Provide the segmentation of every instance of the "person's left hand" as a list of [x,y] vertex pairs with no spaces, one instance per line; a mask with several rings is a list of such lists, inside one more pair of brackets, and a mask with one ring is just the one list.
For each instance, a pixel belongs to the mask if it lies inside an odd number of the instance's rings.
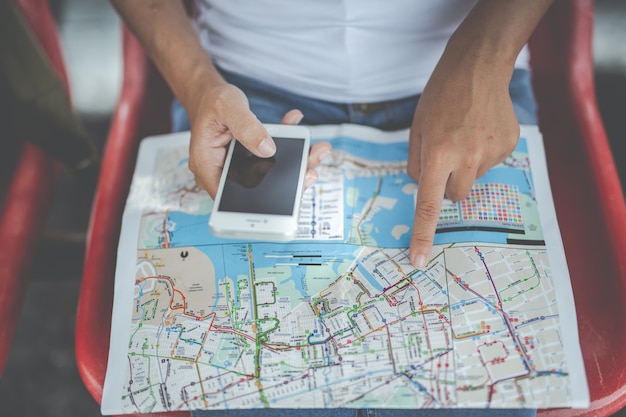
[[519,127],[508,91],[508,79],[500,74],[490,74],[489,70],[483,72],[457,65],[446,66],[444,62],[439,65],[426,86],[418,104],[411,129],[408,162],[408,174],[419,183],[412,235],[410,245],[410,258],[412,265],[418,268],[424,268],[429,260],[444,195],[455,202],[467,197],[475,180],[483,175],[493,166],[501,162],[515,149],[519,136]]

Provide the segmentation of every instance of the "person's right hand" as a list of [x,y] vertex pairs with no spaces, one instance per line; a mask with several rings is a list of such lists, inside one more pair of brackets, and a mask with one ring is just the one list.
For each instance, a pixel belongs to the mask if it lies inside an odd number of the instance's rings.
[[201,94],[193,109],[187,109],[190,121],[191,130],[190,153],[188,166],[194,175],[196,183],[199,187],[208,191],[214,199],[217,190],[227,151],[227,147],[233,137],[237,138],[246,148],[259,157],[272,157],[276,150],[274,142],[255,115],[249,110],[248,101],[243,92],[234,85],[223,83]]
[[461,65],[452,60],[453,65],[449,65],[449,57],[441,60],[424,90],[416,109],[410,134],[408,173],[419,185],[410,248],[411,263],[417,268],[424,269],[430,258],[437,225],[444,196],[454,201],[462,200],[468,196],[475,180],[483,175],[492,167],[503,161],[514,150],[519,138],[519,127],[508,89],[510,74],[509,68],[481,67],[482,62]]
[[[215,198],[227,151],[227,147],[233,137],[240,141],[248,150],[258,157],[267,158],[273,156],[276,150],[275,143],[262,124],[249,108],[248,100],[243,92],[232,84],[223,83],[207,91],[200,94],[192,109],[187,109],[190,120],[191,132],[190,153],[188,166],[194,175],[196,183],[199,187],[208,191],[212,198]],[[312,146],[309,155],[309,162],[305,182],[305,186],[309,185],[317,179],[315,168],[323,157],[330,153],[330,145],[326,142],[319,142]],[[291,110],[283,116],[281,123],[286,124],[298,124],[304,115],[298,110]]]

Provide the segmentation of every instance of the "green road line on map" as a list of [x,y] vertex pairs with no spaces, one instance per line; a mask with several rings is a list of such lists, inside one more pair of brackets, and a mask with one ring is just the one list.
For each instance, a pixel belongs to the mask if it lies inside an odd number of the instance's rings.
[[132,342],[136,334],[142,326],[143,320],[139,320],[141,321],[137,324],[137,327],[130,336],[128,346],[130,350],[132,343]]
[[[156,315],[157,301],[153,299],[151,299],[141,306],[145,309],[144,310],[142,320],[150,320],[154,319],[155,315]],[[150,310],[151,308],[151,317],[147,317],[149,308]]]
[[[502,300],[508,302],[520,296],[537,288],[541,285],[541,281],[540,274],[537,268],[533,258],[527,249],[525,253],[528,258],[531,264],[533,270],[533,274],[525,278],[519,280],[509,285],[500,291],[499,294]],[[526,282],[534,278],[538,279],[537,280],[537,284],[533,286],[527,288],[523,290],[515,290],[514,294],[510,296],[503,296],[504,293],[509,290],[515,289],[519,284]]]
[[266,343],[267,341],[267,335],[272,332],[276,330],[279,326],[280,322],[280,320],[276,318],[266,318],[262,319],[258,319],[256,323],[261,324],[267,322],[274,322],[274,326],[269,329],[263,331],[258,333],[259,334],[258,338],[260,342]]
[[153,400],[155,404],[157,401],[154,394],[152,381],[151,380],[151,360],[150,356],[145,354],[145,350],[149,347],[147,347],[148,339],[144,337],[144,343],[142,346],[142,351],[141,356],[145,358],[147,361],[147,374],[146,379],[149,386],[149,390],[150,396]]
[[269,407],[269,402],[264,392],[260,378],[261,364],[260,356],[261,358],[261,341],[262,335],[258,331],[258,316],[257,297],[255,285],[255,273],[252,255],[252,244],[248,244],[248,257],[251,286],[251,294],[253,306],[252,310],[253,314],[254,331],[255,335],[254,374],[255,379],[260,398],[265,407]]
[[380,194],[380,191],[382,187],[382,183],[383,179],[382,174],[379,173],[377,184],[375,189],[372,193],[371,204],[365,209],[360,221],[355,228],[358,237],[359,245],[366,245],[364,238],[361,232],[361,225],[367,218],[373,207],[377,198]]

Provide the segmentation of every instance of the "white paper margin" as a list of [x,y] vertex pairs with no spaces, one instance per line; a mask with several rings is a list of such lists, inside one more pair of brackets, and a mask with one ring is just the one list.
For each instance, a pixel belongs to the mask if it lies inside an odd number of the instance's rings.
[[564,353],[568,369],[572,399],[572,408],[588,408],[590,403],[589,391],[580,344],[577,324],[577,320],[570,319],[577,317],[570,277],[550,186],[549,178],[542,136],[537,126],[531,125],[522,125],[520,136],[526,138],[530,160],[532,176],[544,238],[552,271],[559,314],[559,320],[563,337]]

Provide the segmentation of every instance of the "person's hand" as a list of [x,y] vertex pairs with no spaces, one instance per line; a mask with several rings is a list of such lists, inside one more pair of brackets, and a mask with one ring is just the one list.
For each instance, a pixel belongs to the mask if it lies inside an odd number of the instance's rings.
[[500,74],[492,74],[488,71],[482,73],[456,65],[446,68],[444,64],[436,69],[424,90],[417,107],[411,129],[408,162],[408,174],[419,183],[410,248],[410,259],[413,266],[423,269],[429,260],[444,195],[455,202],[467,197],[475,180],[483,175],[493,166],[501,162],[515,149],[519,136],[519,127],[508,91],[508,80]]
[[[233,137],[240,141],[250,152],[259,157],[267,158],[273,156],[276,150],[275,143],[262,124],[250,110],[247,99],[243,92],[233,85],[224,83],[217,86],[211,90],[201,93],[192,110],[188,110],[191,126],[190,156],[188,166],[194,175],[196,183],[199,187],[208,191],[212,198],[215,198],[227,151],[227,146]],[[317,179],[318,175],[315,168],[323,157],[330,153],[330,144],[326,142],[320,142],[313,145],[309,153],[308,168],[305,180],[305,186],[309,186]],[[304,115],[298,110],[291,110],[285,114],[281,122],[285,124],[298,124]]]

